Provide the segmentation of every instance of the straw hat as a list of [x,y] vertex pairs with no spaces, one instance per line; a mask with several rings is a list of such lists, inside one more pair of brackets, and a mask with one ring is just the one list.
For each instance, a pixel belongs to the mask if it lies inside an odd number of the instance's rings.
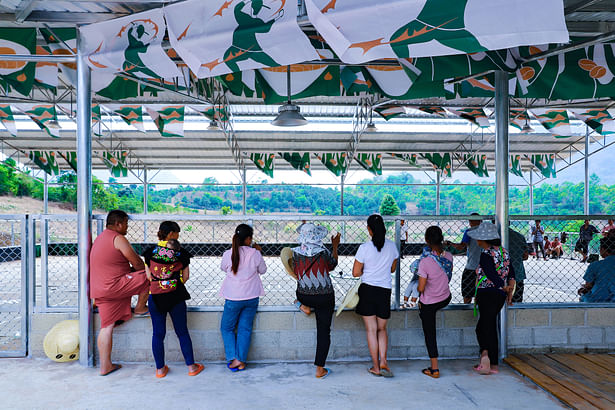
[[347,293],[342,302],[337,309],[336,316],[339,316],[342,311],[346,308],[350,309],[354,309],[357,305],[359,301],[358,289],[361,284],[361,280],[356,280],[354,284]]
[[468,236],[476,240],[488,240],[499,239],[500,237],[497,227],[493,223],[489,222],[483,222],[475,229],[467,232]]
[[65,362],[77,360],[79,357],[79,327],[78,320],[65,320],[54,325],[44,338],[43,345],[45,353],[51,360],[58,362]]
[[294,267],[292,266],[290,261],[292,261],[293,257],[293,252],[291,248],[289,247],[283,247],[280,253],[280,257],[282,261],[282,263],[286,271],[289,275],[295,279],[297,279],[296,275],[294,272]]

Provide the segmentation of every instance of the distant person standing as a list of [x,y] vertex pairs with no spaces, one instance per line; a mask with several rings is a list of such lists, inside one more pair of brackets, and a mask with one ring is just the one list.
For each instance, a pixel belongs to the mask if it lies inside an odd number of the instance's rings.
[[585,220],[583,225],[579,228],[579,239],[575,245],[575,252],[581,253],[582,257],[581,262],[584,263],[587,261],[589,244],[593,238],[595,234],[599,233],[598,229],[593,225],[591,225],[589,220]]
[[543,233],[544,235],[544,229],[541,225],[541,220],[535,220],[535,225],[531,227],[531,237],[535,254],[535,259],[539,259],[538,247],[540,248],[544,261],[546,259],[545,251],[543,241],[544,243]]
[[400,223],[400,240],[401,244],[400,249],[400,259],[403,259],[405,248],[405,246],[408,240],[408,231],[409,227],[405,222],[405,220],[401,220]]
[[607,224],[602,230],[601,233],[603,237],[606,237],[609,233],[610,232],[615,229],[615,225],[613,219],[608,219]]
[[514,270],[515,275],[516,287],[512,297],[512,303],[523,303],[524,285],[524,281],[526,277],[526,273],[523,261],[527,260],[529,256],[526,240],[523,235],[509,227],[509,253],[510,263]]
[[[475,282],[476,270],[478,266],[480,257],[481,249],[478,245],[476,240],[469,236],[469,232],[476,230],[482,221],[471,219],[469,222],[470,227],[464,231],[461,243],[457,244],[446,241],[445,245],[450,246],[460,251],[466,250],[467,256],[466,265],[462,274],[461,289],[463,299],[466,304],[471,303],[475,292]],[[478,213],[472,213],[471,216],[478,216]]]

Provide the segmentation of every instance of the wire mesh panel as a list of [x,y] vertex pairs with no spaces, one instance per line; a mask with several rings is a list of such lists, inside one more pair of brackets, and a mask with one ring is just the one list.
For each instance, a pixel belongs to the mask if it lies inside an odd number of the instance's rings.
[[0,216],[0,357],[15,356],[22,356],[26,354],[25,326],[26,322],[24,292],[26,284],[24,283],[26,258],[22,244],[25,244],[25,225],[23,216]]

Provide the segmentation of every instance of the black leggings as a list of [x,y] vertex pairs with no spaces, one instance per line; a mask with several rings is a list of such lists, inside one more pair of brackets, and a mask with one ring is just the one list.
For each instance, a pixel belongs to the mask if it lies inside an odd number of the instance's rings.
[[304,305],[313,309],[316,317],[317,337],[317,343],[314,365],[324,367],[326,362],[330,346],[330,330],[335,304],[335,298],[333,293],[324,295],[308,295],[297,292],[297,299]]
[[437,340],[436,335],[436,312],[449,304],[451,300],[451,294],[447,299],[433,304],[427,304],[419,303],[419,315],[421,319],[427,351],[430,358],[437,358],[438,356]]
[[491,365],[497,365],[499,357],[498,328],[498,316],[500,311],[504,305],[506,296],[503,292],[493,289],[487,290],[479,290],[477,294],[476,301],[480,313],[478,322],[476,326],[476,333],[481,355],[484,350],[487,350]]

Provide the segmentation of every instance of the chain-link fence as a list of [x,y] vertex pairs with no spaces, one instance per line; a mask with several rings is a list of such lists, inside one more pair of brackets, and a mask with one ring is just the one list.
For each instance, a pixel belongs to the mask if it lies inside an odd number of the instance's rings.
[[[280,251],[285,246],[296,246],[297,227],[306,220],[327,226],[331,235],[341,232],[338,266],[331,274],[337,302],[341,301],[356,279],[352,277],[354,257],[359,245],[369,239],[365,217],[297,216],[267,216],[257,215],[216,217],[210,216],[168,215],[135,215],[129,223],[127,237],[139,254],[157,241],[158,225],[165,220],[176,220],[181,227],[180,242],[193,255],[187,287],[191,295],[190,307],[216,310],[224,304],[218,293],[225,274],[220,268],[221,256],[230,246],[235,227],[240,223],[248,223],[254,227],[254,240],[262,246],[268,270],[262,277],[265,293],[260,306],[291,307],[295,297],[296,282],[285,271],[279,257]],[[574,251],[584,251],[584,242],[578,234],[584,217],[551,217],[542,217],[540,228],[542,236],[550,241],[557,236],[560,243],[546,248],[537,243],[539,260],[534,253],[532,231],[535,221],[511,217],[511,228],[520,233],[523,238],[510,243],[518,248],[520,257],[527,251],[528,259],[523,262],[525,277],[515,296],[518,303],[558,303],[579,301],[577,291],[584,282],[583,277],[589,264],[581,262],[582,254]],[[413,217],[386,217],[387,237],[397,242],[403,252],[399,267],[399,290],[395,291],[396,273],[392,274],[393,294],[400,298],[391,302],[402,304],[404,292],[412,277],[410,266],[420,256],[424,243],[424,231],[431,225],[438,225],[442,229],[448,250],[454,254],[454,270],[450,285],[453,303],[463,303],[473,297],[477,257],[467,254],[476,251],[463,236],[470,223],[468,219],[456,217]],[[77,310],[77,225],[75,216],[45,215],[37,218],[37,242],[43,245],[35,267],[37,282],[41,291],[36,303],[44,309],[59,310]],[[589,261],[596,259],[598,252],[599,231],[587,242],[586,256]],[[95,216],[92,228],[93,237],[103,229],[104,216]],[[608,221],[593,216],[592,223],[600,232]],[[476,216],[477,221],[491,218]]]

